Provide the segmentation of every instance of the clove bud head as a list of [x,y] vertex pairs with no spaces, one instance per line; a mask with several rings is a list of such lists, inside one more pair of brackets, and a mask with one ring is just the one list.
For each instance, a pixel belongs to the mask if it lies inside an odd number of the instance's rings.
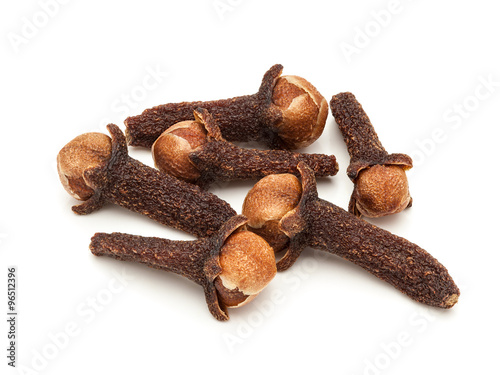
[[248,218],[247,226],[251,228],[252,231],[261,236],[272,246],[275,252],[279,252],[285,248],[289,240],[288,236],[280,230],[279,225],[281,218],[296,207],[302,195],[302,187],[300,182],[297,177],[291,174],[276,174],[267,176],[258,181],[247,194],[243,203],[242,214]]
[[326,100],[311,83],[301,77],[289,75],[290,76],[283,76],[278,79],[273,91],[272,100],[273,104],[281,110],[282,114],[282,121],[275,126],[278,135],[289,149],[296,149],[305,147],[313,143],[322,134],[328,113],[328,105]]
[[353,194],[356,200],[356,209],[363,215],[367,217],[380,217],[401,212],[409,205],[411,200],[407,177],[403,167],[396,165],[379,165],[377,164],[361,171],[357,177],[355,190]]
[[102,133],[93,132],[83,134],[76,137],[62,148],[57,156],[57,167],[60,180],[64,188],[70,195],[79,200],[87,200],[93,195],[94,190],[87,182],[84,177],[84,172],[89,169],[104,165],[107,163],[111,156],[112,147],[110,137]]
[[220,302],[227,307],[239,307],[249,302],[259,294],[269,283],[273,279],[277,272],[273,248],[262,238],[254,233],[247,231],[238,231],[230,235],[222,247],[219,256],[219,260],[222,270],[215,280],[215,284]]
[[161,171],[167,173],[185,181],[192,182],[196,181],[200,176],[200,172],[196,166],[190,161],[189,154],[207,142],[207,132],[203,124],[196,121],[182,121],[165,130],[155,142],[152,147],[152,153],[155,166]]

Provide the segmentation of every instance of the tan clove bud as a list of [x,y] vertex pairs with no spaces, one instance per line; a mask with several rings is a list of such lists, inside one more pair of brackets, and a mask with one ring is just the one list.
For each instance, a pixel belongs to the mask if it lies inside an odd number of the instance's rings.
[[87,200],[93,195],[94,190],[84,178],[84,172],[88,169],[97,167],[106,164],[110,157],[112,149],[110,137],[102,133],[92,132],[79,135],[63,147],[57,156],[57,166],[59,177],[64,188],[70,195],[79,200]]
[[207,142],[207,133],[203,124],[195,121],[182,121],[167,129],[154,143],[152,147],[152,153],[154,162],[156,167],[163,172],[167,173],[189,182],[195,182],[200,176],[200,171],[192,162],[189,157],[190,153]]
[[353,194],[356,203],[356,207],[360,214],[369,217],[378,217],[398,213],[402,211],[409,206],[411,199],[407,177],[403,167],[396,165],[374,165],[361,171],[358,176]]
[[259,294],[269,283],[273,279],[277,272],[274,254],[273,250],[267,242],[259,236],[254,233],[247,231],[240,231],[232,234],[225,242],[220,252],[219,259],[222,271],[215,280],[215,284],[220,301],[227,307],[239,307],[249,302]]
[[286,75],[279,78],[274,88],[272,98],[273,104],[277,106],[282,112],[282,121],[275,125],[276,133],[289,149],[296,149],[308,146],[314,142],[323,132],[328,112],[328,104],[326,100],[311,83],[301,77],[290,75]]
[[267,176],[256,183],[248,193],[243,203],[242,214],[248,218],[247,226],[253,231],[266,240],[273,248],[277,252],[283,250],[288,243],[289,238],[279,227],[279,222],[283,216],[296,207],[302,195],[302,189],[301,184],[297,177],[291,174],[278,174]]

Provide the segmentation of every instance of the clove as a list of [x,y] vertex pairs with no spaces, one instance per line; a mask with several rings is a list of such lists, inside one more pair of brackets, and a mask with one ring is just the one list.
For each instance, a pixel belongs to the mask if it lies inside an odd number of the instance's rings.
[[332,113],[341,131],[350,156],[350,163],[347,169],[348,176],[354,183],[354,189],[349,204],[349,212],[357,216],[378,217],[397,213],[412,205],[412,199],[409,192],[407,177],[405,171],[412,167],[412,160],[407,154],[388,154],[382,145],[368,117],[360,104],[352,93],[346,92],[333,96],[330,103]]
[[221,321],[228,320],[227,308],[238,307],[247,303],[257,296],[273,278],[276,273],[275,257],[272,248],[259,236],[251,232],[240,230],[247,220],[244,216],[240,215],[231,218],[212,236],[192,241],[176,241],[154,237],[148,237],[119,233],[96,233],[91,240],[90,249],[95,256],[109,256],[120,260],[142,263],[154,268],[175,273],[185,277],[202,286],[204,290],[206,300],[209,310],[215,318]]
[[[301,184],[296,183],[296,177],[286,174],[266,177],[259,181],[249,192],[243,205],[243,214],[249,218],[248,227],[258,227],[267,221],[266,217],[272,212],[273,220],[278,220],[274,233],[271,233],[271,239],[285,235],[288,240],[285,254],[277,263],[278,270],[282,271],[291,267],[304,249],[309,246],[337,255],[360,266],[377,277],[387,282],[414,300],[425,304],[442,308],[451,308],[458,300],[459,290],[445,267],[427,252],[415,244],[369,223],[318,197],[313,171],[305,163],[299,163],[298,168],[301,175]],[[294,199],[299,201],[296,206],[289,210],[285,209]],[[279,201],[280,191],[286,192],[284,202]]]
[[198,237],[210,235],[218,231],[222,224],[236,214],[229,204],[216,196],[195,186],[165,174],[132,158],[128,154],[125,136],[116,125],[111,124],[107,127],[111,137],[101,133],[88,133],[78,136],[61,149],[57,158],[58,172],[64,188],[75,198],[85,202],[72,207],[73,212],[81,215],[90,213],[101,208],[107,202],[112,203],[142,214],[160,223],[192,234]]
[[257,141],[273,149],[296,149],[306,147],[315,141],[323,131],[328,113],[328,105],[324,97],[305,79],[295,76],[280,76],[284,66],[278,64],[271,67],[264,75],[259,91],[255,94],[220,100],[175,103],[161,105],[145,110],[141,115],[130,117],[125,120],[127,139],[130,145],[134,146],[151,147],[155,141],[166,129],[182,121],[193,120],[193,111],[198,108],[205,108],[212,114],[222,133],[223,137],[229,141],[236,141],[240,142]]
[[219,128],[210,113],[205,109],[198,108],[194,112],[195,121],[184,121],[176,124],[165,131],[155,142],[152,147],[153,159],[157,168],[180,179],[206,187],[215,182],[228,181],[240,179],[259,179],[267,175],[285,173],[298,173],[296,166],[301,161],[307,163],[314,171],[317,177],[336,175],[338,167],[335,156],[331,155],[298,153],[286,150],[267,150],[247,149],[235,146],[223,138]]

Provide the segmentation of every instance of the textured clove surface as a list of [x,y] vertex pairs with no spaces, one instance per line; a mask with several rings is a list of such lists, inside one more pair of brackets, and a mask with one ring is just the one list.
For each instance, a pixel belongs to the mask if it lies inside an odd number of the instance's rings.
[[160,223],[186,232],[201,237],[213,234],[230,218],[236,214],[229,204],[213,194],[203,190],[197,186],[185,182],[165,174],[134,159],[129,156],[124,135],[116,125],[108,125],[108,129],[112,137],[112,154],[110,159],[105,165],[84,171],[84,177],[94,189],[94,195],[82,204],[73,207],[73,211],[79,214],[88,214],[101,207],[108,202],[113,203],[144,215]]
[[205,277],[203,269],[207,254],[209,254],[212,247],[211,241],[205,238],[194,241],[177,241],[154,237],[147,237],[122,233],[96,233],[91,240],[90,249],[95,256],[106,256],[125,261],[131,261],[141,263],[153,268],[175,273],[184,276],[200,285],[205,281]]
[[379,163],[383,164],[388,155],[388,153],[382,145],[374,128],[369,118],[358,101],[352,93],[346,92],[333,96],[330,103],[331,110],[336,122],[340,129],[347,147],[352,162],[363,161],[370,163]]
[[310,246],[339,256],[357,265],[390,284],[416,301],[432,306],[443,308],[451,308],[457,301],[460,293],[458,288],[445,267],[426,251],[414,243],[371,224],[347,212],[341,208],[327,201],[318,198],[313,171],[304,164],[300,164],[299,168],[302,175],[302,197],[297,207],[281,219],[280,228],[290,239],[289,249],[285,255],[278,263],[278,270],[287,269],[293,264],[305,247]]
[[171,103],[157,106],[145,110],[141,115],[130,117],[125,120],[127,139],[131,146],[151,147],[157,138],[169,127],[179,122],[187,120],[194,120],[193,111],[200,107],[205,108],[211,113],[221,130],[223,137],[230,141],[244,142],[249,141],[260,141],[274,148],[285,148],[284,144],[269,128],[281,121],[281,112],[271,107],[273,89],[283,69],[282,65],[277,64],[270,68],[264,76],[259,91],[255,94],[220,100]]

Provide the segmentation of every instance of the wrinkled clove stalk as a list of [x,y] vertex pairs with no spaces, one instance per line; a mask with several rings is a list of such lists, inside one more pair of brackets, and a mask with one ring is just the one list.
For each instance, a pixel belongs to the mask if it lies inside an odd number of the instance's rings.
[[203,287],[209,310],[215,318],[221,321],[228,320],[227,308],[242,306],[252,300],[272,280],[276,273],[276,265],[273,250],[260,236],[248,231],[240,231],[239,228],[246,223],[246,217],[239,215],[232,218],[225,223],[217,233],[209,237],[193,241],[175,241],[154,237],[148,237],[119,233],[106,234],[98,233],[93,236],[90,246],[92,253],[97,256],[109,256],[120,260],[142,263],[154,268],[176,273],[193,281]]
[[213,115],[225,139],[240,142],[257,141],[273,149],[296,149],[306,147],[315,141],[323,131],[328,113],[328,104],[323,96],[305,79],[295,76],[284,76],[280,77],[283,67],[278,64],[272,67],[265,73],[259,91],[255,94],[220,100],[175,103],[161,105],[145,110],[141,115],[130,117],[125,120],[127,139],[130,145],[134,146],[151,147],[155,141],[166,129],[182,121],[193,120],[193,111],[198,108],[205,108]]
[[317,177],[329,176],[337,174],[338,166],[335,156],[331,155],[298,153],[286,150],[267,150],[247,149],[236,146],[224,139],[218,127],[210,113],[205,109],[200,108],[194,111],[195,121],[183,121],[167,129],[155,142],[152,147],[152,152],[155,164],[158,169],[186,181],[206,187],[212,183],[242,179],[259,179],[270,174],[294,173],[298,175],[297,164],[302,161],[308,164],[314,171]]
[[[277,262],[278,271],[287,270],[296,260],[304,249],[309,246],[337,255],[360,266],[377,277],[387,282],[414,300],[425,304],[442,308],[450,308],[458,301],[459,290],[445,267],[427,252],[415,244],[369,223],[322,199],[318,198],[313,170],[301,162],[298,167],[300,171],[302,183],[292,182],[296,178],[291,175],[277,175],[272,180],[266,177],[259,181],[246,197],[243,208],[243,214],[249,218],[249,227],[254,223],[262,223],[269,211],[274,211],[275,220],[281,214],[273,236],[285,234],[288,238],[288,246],[285,255]],[[298,203],[292,210],[285,210],[292,200],[293,190]],[[280,191],[286,191],[284,203],[279,201]]]
[[216,196],[195,186],[163,173],[132,158],[128,154],[125,136],[116,125],[111,124],[107,127],[111,137],[101,133],[88,133],[78,136],[61,149],[57,158],[59,176],[64,187],[71,196],[86,202],[72,207],[73,211],[78,214],[88,214],[100,208],[107,202],[113,203],[144,215],[160,223],[201,237],[213,234],[230,218],[236,214],[229,204]]
[[412,199],[409,192],[407,177],[405,171],[412,167],[412,160],[407,154],[388,154],[382,145],[368,117],[360,104],[352,93],[346,92],[333,96],[330,103],[332,113],[342,133],[351,159],[347,171],[348,176],[354,183],[354,189],[349,204],[349,212],[358,216],[377,217],[393,214],[400,212],[412,204]]

